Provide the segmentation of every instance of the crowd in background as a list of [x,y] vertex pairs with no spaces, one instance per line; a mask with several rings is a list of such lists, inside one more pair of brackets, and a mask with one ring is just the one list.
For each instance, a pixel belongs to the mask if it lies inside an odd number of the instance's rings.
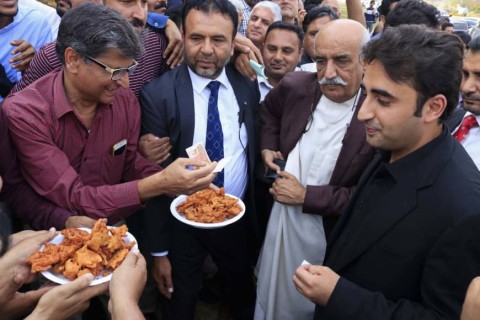
[[[220,280],[223,296],[213,297],[227,306],[220,319],[480,319],[480,126],[480,25],[463,32],[434,6],[422,0],[384,0],[380,3],[346,0],[344,7],[338,0],[147,0],[57,0],[55,9],[33,0],[0,1],[0,250],[0,310],[2,319],[195,319],[197,300],[206,298],[204,272],[212,264]],[[30,273],[27,258],[64,228],[92,227],[99,218],[114,226],[126,225],[138,241],[140,252],[132,251],[106,284],[88,286],[94,277],[89,273],[64,285],[54,285]],[[180,194],[189,195],[206,188],[220,189],[243,200],[246,214],[238,221],[221,228],[198,228],[179,221],[170,214],[171,201]],[[202,144],[211,162],[188,157],[187,148]],[[228,157],[224,170],[215,172],[216,164]]]

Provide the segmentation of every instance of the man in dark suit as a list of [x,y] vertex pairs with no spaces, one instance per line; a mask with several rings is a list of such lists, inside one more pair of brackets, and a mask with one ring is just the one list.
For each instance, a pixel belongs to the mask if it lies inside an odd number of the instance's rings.
[[[295,72],[287,74],[279,85],[272,89],[266,97],[261,107],[261,148],[265,167],[276,171],[280,169],[273,161],[280,158],[286,160],[286,167],[279,171],[270,191],[275,200],[268,223],[266,235],[258,265],[257,300],[255,315],[257,319],[311,319],[315,306],[300,295],[290,280],[293,273],[304,259],[321,265],[326,247],[326,235],[347,202],[363,170],[371,159],[374,150],[366,143],[364,127],[357,119],[356,115],[364,97],[360,88],[363,70],[358,58],[361,46],[370,39],[365,27],[353,20],[342,19],[326,23],[317,35],[315,45],[316,49],[317,73]],[[334,40],[340,38],[344,41],[338,43]]]
[[480,65],[480,36],[469,42],[469,47],[465,56],[463,67],[463,78],[461,86],[462,98],[462,108],[457,108],[450,118],[447,120],[446,124],[452,132],[454,137],[460,142],[480,170],[480,167],[480,79],[479,75]]
[[442,123],[457,105],[462,72],[463,44],[453,35],[427,30],[419,26],[407,25],[387,29],[380,39],[369,43],[363,50],[365,69],[364,84],[368,94],[357,116],[365,123],[367,142],[380,150],[361,177],[356,192],[333,232],[328,244],[325,266],[303,266],[298,268],[294,276],[294,281],[299,291],[310,300],[317,304],[315,319],[458,319],[467,286],[480,268],[479,239],[480,218],[480,174],[467,153],[452,137]]
[[[226,0],[197,0],[186,3],[183,16],[186,64],[167,73],[146,86],[141,94],[143,133],[150,133],[160,137],[168,136],[172,145],[171,160],[186,155],[186,148],[198,143],[203,143],[212,160],[218,160],[209,146],[212,135],[211,121],[217,121],[223,136],[219,141],[224,157],[232,156],[223,173],[223,181],[215,180],[215,185],[223,184],[227,192],[244,199],[247,209],[246,216],[237,222],[224,228],[210,230],[193,228],[170,218],[168,210],[171,199],[161,198],[147,207],[146,226],[151,252],[155,252],[153,271],[160,291],[167,298],[164,310],[166,319],[193,319],[196,299],[202,283],[202,267],[205,256],[211,254],[226,284],[227,295],[230,299],[234,319],[251,319],[253,312],[254,292],[248,241],[256,237],[252,232],[254,213],[252,200],[253,171],[255,156],[254,112],[258,105],[259,93],[256,84],[239,74],[228,62],[233,52],[233,39],[236,33],[237,15],[235,7]],[[218,101],[216,115],[211,109],[213,100]],[[214,99],[214,90],[218,90],[218,96]],[[211,86],[215,83],[218,85],[217,89]]]

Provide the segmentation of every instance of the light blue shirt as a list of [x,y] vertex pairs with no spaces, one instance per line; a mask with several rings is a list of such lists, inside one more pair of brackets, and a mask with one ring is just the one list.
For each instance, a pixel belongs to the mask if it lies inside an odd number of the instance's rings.
[[[15,83],[19,82],[22,76],[22,73],[11,67],[9,60],[14,57],[10,53],[15,47],[10,44],[11,41],[20,39],[25,40],[32,44],[34,48],[38,51],[43,44],[50,42],[56,38],[53,34],[51,26],[45,16],[38,10],[18,4],[18,11],[14,18],[13,22],[0,30],[0,62],[3,66],[10,82]],[[0,101],[2,101],[1,96]]]

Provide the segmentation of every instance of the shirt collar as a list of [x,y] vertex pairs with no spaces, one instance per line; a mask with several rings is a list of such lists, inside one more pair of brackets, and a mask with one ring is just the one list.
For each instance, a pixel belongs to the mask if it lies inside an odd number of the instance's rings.
[[[395,178],[396,182],[406,175],[419,163],[425,158],[431,155],[436,148],[446,139],[451,136],[448,130],[444,125],[441,134],[437,137],[425,145],[402,158],[392,163],[385,163],[385,169]],[[391,157],[387,157],[387,160]]]
[[63,73],[63,68],[61,68],[57,73],[55,77],[53,90],[54,98],[55,103],[53,107],[55,111],[57,120],[64,115],[69,112],[73,112],[73,109],[66,95],[63,83],[64,76]]
[[204,77],[201,76],[192,71],[190,67],[188,67],[188,70],[192,83],[193,90],[199,94],[201,94],[206,88],[209,83],[214,80],[219,81],[221,85],[228,89],[231,88],[230,83],[229,83],[224,67],[221,73],[216,79],[212,79]]
[[471,111],[466,111],[466,112],[463,117],[462,122],[467,116],[472,115],[474,115],[476,119],[478,124],[480,124],[480,115],[476,115],[470,112]]
[[257,77],[259,85],[262,86],[266,87],[268,89],[273,89],[273,86],[269,83],[267,79],[261,76],[259,76]]
[[[56,118],[59,119],[69,112],[73,112],[72,106],[66,94],[64,86],[64,77],[63,68],[53,72],[57,73],[54,80],[54,85],[53,90],[55,105],[54,103],[53,109],[55,110]],[[103,106],[108,107],[112,105],[110,104],[108,105],[98,104],[97,111]]]

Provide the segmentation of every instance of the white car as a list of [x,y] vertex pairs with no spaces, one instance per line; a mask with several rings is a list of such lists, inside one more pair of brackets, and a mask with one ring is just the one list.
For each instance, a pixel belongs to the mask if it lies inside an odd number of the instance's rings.
[[465,7],[458,6],[457,9],[458,14],[461,15],[466,16],[468,13],[468,9]]

